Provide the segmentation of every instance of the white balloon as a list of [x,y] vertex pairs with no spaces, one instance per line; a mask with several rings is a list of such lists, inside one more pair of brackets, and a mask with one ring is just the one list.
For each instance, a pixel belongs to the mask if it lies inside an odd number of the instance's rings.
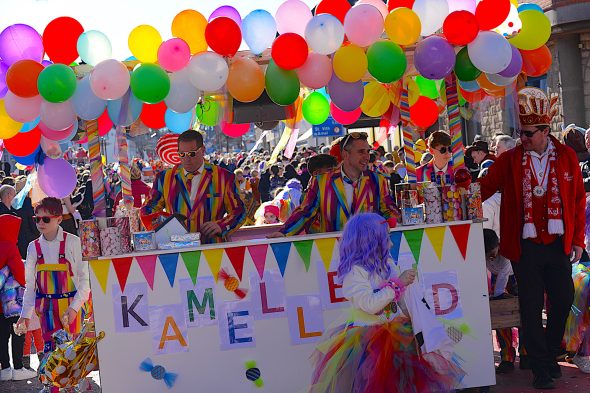
[[418,15],[421,23],[421,36],[428,36],[433,34],[437,31],[442,28],[444,21],[449,13],[449,6],[447,0],[416,0],[412,8],[414,12]]
[[229,72],[229,68],[225,59],[217,53],[211,52],[201,52],[192,57],[187,67],[188,69],[190,81],[196,88],[202,91],[209,92],[217,91],[223,87],[227,80]]
[[386,3],[381,0],[360,0],[355,4],[357,5],[364,4],[368,4],[373,6],[378,9],[381,13],[384,19],[386,18],[389,13],[388,6]]
[[42,135],[41,136],[40,144],[44,153],[51,158],[56,159],[62,157],[62,151],[60,146],[58,142],[49,139]]
[[522,22],[517,11],[517,7],[511,4],[511,6],[509,14],[505,21],[499,26],[492,30],[502,35],[508,39],[518,34],[522,28]]
[[491,83],[498,86],[508,86],[510,85],[516,80],[517,76],[511,77],[506,77],[496,74],[486,74],[486,76]]
[[77,118],[73,107],[70,100],[60,103],[52,103],[43,100],[41,107],[41,122],[51,129],[56,131],[63,130],[71,126]]
[[130,82],[130,74],[126,66],[122,63],[113,59],[108,59],[98,63],[90,75],[90,85],[94,94],[98,97],[104,100],[113,100],[121,98],[128,90]]
[[167,107],[176,112],[181,113],[185,113],[194,108],[201,94],[199,90],[190,83],[190,74],[189,69],[185,68],[181,70],[170,74],[170,80],[171,84],[170,91],[165,101]]
[[101,116],[107,104],[106,101],[96,96],[91,87],[91,77],[87,75],[83,79],[79,80],[76,90],[72,98],[72,104],[77,115],[84,120],[94,120]]
[[277,25],[278,34],[291,33],[295,33],[303,36],[306,25],[312,17],[312,13],[308,5],[302,1],[298,0],[287,0],[279,6],[275,14],[275,18]]
[[484,72],[490,74],[496,74],[506,69],[510,63],[512,58],[512,49],[510,44],[504,37],[497,33],[490,31],[480,31],[475,40],[468,44],[468,55],[475,67]]
[[313,17],[308,23],[305,29],[305,38],[311,50],[316,53],[325,55],[329,55],[337,51],[343,43],[345,34],[343,25],[336,17],[330,14],[320,14]]

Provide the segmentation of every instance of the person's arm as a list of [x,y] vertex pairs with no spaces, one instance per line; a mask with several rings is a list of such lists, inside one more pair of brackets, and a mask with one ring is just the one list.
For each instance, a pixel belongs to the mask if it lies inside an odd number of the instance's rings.
[[225,185],[223,188],[225,192],[223,196],[223,202],[225,207],[226,215],[216,223],[222,228],[221,236],[224,237],[234,232],[242,226],[246,218],[246,213],[244,205],[239,195],[235,182],[235,178],[233,174],[228,172],[224,177]]
[[377,177],[379,184],[379,210],[381,215],[387,220],[392,218],[399,219],[401,213],[395,203],[394,199],[391,194],[389,186],[389,179],[382,175],[374,175]]
[[141,210],[141,214],[146,215],[155,213],[163,211],[165,208],[165,201],[163,193],[164,189],[164,184],[165,172],[160,172],[157,176],[150,193],[148,199],[142,207]]
[[390,303],[395,299],[395,291],[389,286],[375,292],[372,287],[369,277],[369,273],[364,269],[358,266],[354,266],[350,272],[344,277],[342,289],[345,297],[352,302],[353,307],[370,314],[378,314]]
[[0,242],[2,243],[6,243],[6,247],[1,247],[6,253],[6,264],[9,268],[10,272],[16,280],[22,287],[26,285],[25,271],[23,263],[18,247],[14,244],[7,241]]
[[90,294],[89,271],[87,262],[82,260],[81,245],[79,237],[68,236],[67,242],[68,252],[68,258],[72,266],[73,277],[76,288],[76,293],[69,307],[75,311],[78,312],[81,307],[88,299]]
[[304,230],[307,230],[316,217],[319,211],[319,191],[318,178],[314,176],[310,181],[309,188],[301,205],[295,209],[283,225],[279,231],[281,234],[288,236],[299,234]]
[[35,309],[36,289],[36,270],[37,254],[34,242],[31,242],[28,247],[27,252],[27,256],[25,264],[25,278],[26,284],[23,299],[23,305],[20,317],[30,319]]

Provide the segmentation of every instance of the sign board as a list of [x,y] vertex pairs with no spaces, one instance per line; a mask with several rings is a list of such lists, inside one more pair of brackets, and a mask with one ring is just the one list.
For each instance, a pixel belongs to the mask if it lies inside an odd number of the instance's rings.
[[328,119],[324,123],[317,125],[313,125],[312,130],[312,137],[340,137],[345,135],[345,127],[341,124],[337,123],[332,117],[328,117]]

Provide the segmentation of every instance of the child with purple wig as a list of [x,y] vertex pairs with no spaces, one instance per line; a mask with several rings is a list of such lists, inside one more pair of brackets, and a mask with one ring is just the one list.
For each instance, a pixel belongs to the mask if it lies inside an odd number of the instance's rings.
[[[410,269],[397,275],[390,256],[391,244],[388,223],[376,213],[365,213],[353,216],[346,225],[340,243],[340,262],[337,274],[342,282],[344,296],[351,302],[353,309],[350,321],[326,333],[326,339],[316,350],[313,357],[315,369],[310,393],[341,393],[450,392],[456,388],[465,374],[453,358],[453,348],[451,340],[446,337],[440,340],[437,350],[426,353],[419,351],[424,342],[422,334],[424,318],[412,318],[424,304],[422,291],[418,285],[414,285],[416,270]],[[437,324],[436,319],[427,319],[429,324]]]

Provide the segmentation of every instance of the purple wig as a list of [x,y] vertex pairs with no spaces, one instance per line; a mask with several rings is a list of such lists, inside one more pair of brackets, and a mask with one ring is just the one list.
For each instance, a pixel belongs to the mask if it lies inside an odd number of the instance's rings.
[[384,279],[388,279],[391,273],[391,269],[388,263],[390,251],[389,226],[383,217],[374,213],[361,213],[353,216],[346,225],[341,239],[339,248],[340,252],[340,261],[338,269],[338,276],[342,280],[347,273],[349,273],[354,265],[358,265],[362,267],[371,274],[376,272]]
[[586,204],[585,215],[586,219],[585,230],[585,237],[586,245],[587,249],[590,248],[590,196],[586,198]]

